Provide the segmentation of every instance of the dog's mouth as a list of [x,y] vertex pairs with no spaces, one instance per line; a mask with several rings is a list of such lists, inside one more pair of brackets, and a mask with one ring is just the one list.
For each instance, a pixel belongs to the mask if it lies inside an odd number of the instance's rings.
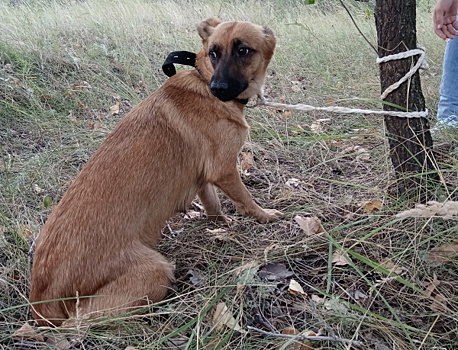
[[248,81],[242,81],[234,79],[228,78],[230,79],[218,79],[213,76],[210,82],[210,90],[213,95],[219,99],[224,102],[230,101],[236,99],[241,93],[247,89],[249,85]]

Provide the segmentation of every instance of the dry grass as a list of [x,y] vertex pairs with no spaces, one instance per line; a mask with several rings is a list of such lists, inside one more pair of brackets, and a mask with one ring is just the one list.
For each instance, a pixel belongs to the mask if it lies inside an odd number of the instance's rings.
[[[340,116],[321,113],[295,113],[286,120],[280,111],[256,108],[246,110],[252,131],[243,151],[254,154],[254,167],[242,173],[243,180],[259,204],[286,212],[285,219],[265,226],[238,215],[230,201],[222,196],[224,211],[234,219],[229,226],[219,226],[198,218],[190,220],[181,215],[173,218],[165,229],[161,251],[176,264],[177,282],[166,301],[147,309],[148,316],[133,315],[94,322],[89,329],[52,329],[39,331],[47,338],[67,339],[73,349],[123,349],[130,345],[142,349],[292,349],[285,341],[252,332],[242,333],[225,327],[215,331],[212,319],[216,305],[224,301],[244,330],[249,325],[278,333],[291,326],[301,331],[322,329],[323,334],[361,341],[367,349],[457,348],[458,306],[457,257],[446,264],[436,264],[427,257],[432,248],[458,241],[456,222],[439,218],[396,218],[396,214],[416,204],[394,195],[392,174],[382,119],[372,116]],[[278,47],[270,68],[266,91],[268,99],[322,105],[331,104],[378,109],[379,80],[374,51],[361,38],[343,10],[330,1],[320,1],[316,7],[293,1],[167,1],[151,2],[144,0],[114,1],[97,0],[80,2],[11,1],[0,1],[0,245],[0,348],[14,349],[47,348],[44,343],[14,339],[11,334],[31,318],[27,305],[30,267],[30,245],[52,209],[88,158],[122,116],[167,79],[158,69],[169,50],[198,50],[200,43],[193,26],[204,18],[217,15],[225,20],[247,20],[271,26],[278,36]],[[435,37],[431,28],[431,0],[418,2],[418,42],[428,50],[430,70],[422,73],[423,93],[433,114],[437,105],[444,43]],[[436,144],[442,174],[449,187],[440,186],[428,199],[441,201],[451,198],[458,183],[456,134],[440,134]],[[346,1],[362,30],[375,44],[375,29],[370,5]],[[319,217],[325,233],[308,237],[294,220],[295,215]],[[266,278],[266,264],[283,264],[290,277]],[[305,298],[288,292],[288,282],[293,276],[309,295]],[[377,199],[383,203],[382,210],[367,214],[361,204]],[[345,253],[349,264],[338,267],[330,261],[335,250]],[[341,343],[315,342],[314,348],[326,349],[349,348]],[[309,128],[316,119],[328,118],[319,134]],[[120,115],[112,115],[109,108],[119,101]],[[197,202],[189,209],[200,213]]]

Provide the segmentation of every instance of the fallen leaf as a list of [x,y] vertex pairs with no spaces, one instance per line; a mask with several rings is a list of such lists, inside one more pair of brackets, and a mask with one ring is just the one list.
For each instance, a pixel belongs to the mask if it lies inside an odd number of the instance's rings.
[[227,232],[227,230],[222,228],[210,229],[208,228],[205,230],[213,235],[217,235],[226,234]]
[[191,277],[189,279],[191,283],[195,286],[201,286],[202,284],[203,279],[200,273],[193,271],[195,270],[190,270],[186,273]]
[[325,299],[320,297],[317,295],[313,294],[311,297],[311,298],[315,303],[321,305],[319,304],[323,304],[325,303]]
[[223,229],[216,229],[213,231],[217,231],[219,232],[215,232],[211,237],[210,235],[210,239],[214,240],[225,241],[232,241],[238,243],[237,237],[237,233],[233,231],[227,231]]
[[391,259],[387,258],[380,263],[380,266],[388,270],[392,273],[399,274],[403,272],[403,268],[398,266],[393,263]]
[[187,211],[184,217],[185,220],[191,220],[196,218],[200,218],[201,217],[201,213],[196,211],[190,210],[188,211]]
[[292,272],[287,269],[285,264],[281,263],[268,263],[258,272],[258,276],[266,279],[272,281],[278,280],[282,280],[292,276],[294,272]]
[[311,123],[310,128],[314,133],[319,134],[323,132],[323,129],[319,120],[317,120]]
[[306,236],[310,236],[324,232],[321,226],[321,220],[318,218],[314,216],[310,217],[304,217],[297,215],[293,219],[298,223],[300,227],[304,232]]
[[290,179],[286,181],[286,185],[292,188],[296,188],[300,185],[301,181],[298,179],[294,178],[290,178]]
[[216,330],[220,330],[223,326],[227,326],[231,329],[244,333],[246,332],[240,326],[232,315],[224,302],[220,302],[216,307],[215,312],[213,316],[213,325]]
[[445,244],[431,249],[428,256],[430,261],[437,265],[445,264],[450,262],[458,257],[458,242],[453,242],[455,243]]
[[340,251],[335,251],[332,256],[332,263],[337,266],[344,266],[350,264]]
[[367,295],[364,293],[358,290],[356,290],[353,295],[355,300],[362,302],[363,302],[367,299]]
[[35,192],[35,193],[39,194],[45,191],[41,188],[40,188],[38,184],[34,184],[33,187],[33,188]]
[[290,110],[286,111],[281,115],[282,118],[286,118],[286,119],[291,117],[292,113],[292,111]]
[[381,209],[383,205],[382,202],[378,201],[379,200],[375,200],[364,204],[362,207],[365,212],[369,214],[373,213],[371,212],[377,211]]
[[25,323],[22,327],[14,332],[13,337],[31,341],[44,342],[44,337],[40,334],[38,332],[36,328],[27,323]]
[[426,287],[425,293],[428,297],[432,295],[433,293],[437,288],[440,284],[441,283],[437,278],[437,276],[434,272],[433,277],[433,281],[427,284],[427,289]]
[[241,152],[242,157],[241,166],[243,170],[247,170],[252,168],[254,164],[254,161],[253,156],[251,152]]
[[118,115],[120,111],[120,105],[119,101],[116,101],[116,104],[110,107],[111,114],[114,115]]
[[443,294],[439,293],[436,295],[435,295],[434,299],[431,305],[429,306],[432,311],[438,312],[442,312],[447,313],[450,311],[447,305],[447,299]]
[[307,296],[307,293],[305,293],[302,287],[298,282],[293,279],[291,279],[289,285],[288,291],[292,294],[296,295],[301,294],[299,295]]

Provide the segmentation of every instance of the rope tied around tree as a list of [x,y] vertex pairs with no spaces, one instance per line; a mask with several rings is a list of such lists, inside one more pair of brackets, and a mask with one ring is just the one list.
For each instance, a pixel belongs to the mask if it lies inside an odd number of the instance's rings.
[[[319,107],[303,104],[293,104],[295,105],[267,101],[263,95],[259,96],[257,105],[262,105],[279,109],[309,111],[321,111],[344,114],[367,114],[386,115],[407,118],[428,118],[429,114],[428,109],[424,111],[415,111],[411,112],[393,111],[375,110],[357,109],[337,106],[323,107]],[[426,61],[426,54],[425,49],[421,48],[411,50],[395,54],[377,58],[376,63],[381,64],[393,60],[397,60],[407,58],[418,55],[420,56],[415,65],[411,68],[409,72],[398,81],[390,86],[381,94],[380,99],[383,100],[393,91],[397,89],[400,85],[409,79],[420,69],[428,69],[429,67]]]

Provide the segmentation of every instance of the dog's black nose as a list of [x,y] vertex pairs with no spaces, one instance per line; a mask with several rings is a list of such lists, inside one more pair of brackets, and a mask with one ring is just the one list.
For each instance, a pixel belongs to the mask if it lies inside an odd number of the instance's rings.
[[210,89],[212,93],[216,96],[224,96],[227,92],[229,90],[229,86],[228,83],[224,82],[218,82],[212,81],[210,85]]

